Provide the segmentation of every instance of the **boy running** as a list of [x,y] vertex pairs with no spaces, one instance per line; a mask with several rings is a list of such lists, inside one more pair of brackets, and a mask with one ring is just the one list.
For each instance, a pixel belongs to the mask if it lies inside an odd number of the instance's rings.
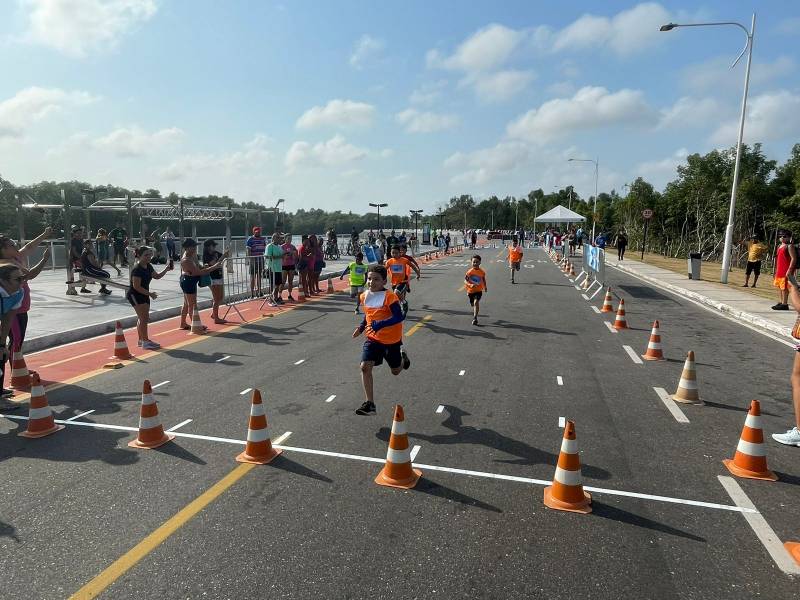
[[486,276],[485,271],[480,268],[481,260],[481,255],[474,254],[472,258],[472,267],[465,273],[465,288],[467,292],[470,304],[473,308],[473,316],[472,325],[478,326],[478,320],[480,301],[484,292],[488,292],[488,287],[486,281]]
[[342,272],[340,276],[341,281],[345,275],[349,273],[350,289],[350,297],[356,299],[355,314],[359,314],[360,296],[365,285],[368,266],[363,263],[363,253],[359,251],[355,256],[355,261],[350,263]]
[[408,312],[408,304],[405,299],[408,288],[411,269],[408,261],[400,258],[400,247],[396,245],[391,248],[391,258],[386,262],[385,266],[391,278],[392,289],[397,295],[401,303],[404,315]]
[[515,285],[515,271],[519,272],[523,253],[522,249],[519,244],[517,238],[513,238],[512,244],[508,249],[508,258],[510,267],[511,279],[511,283]]
[[373,367],[381,364],[385,358],[393,376],[397,375],[404,369],[409,369],[410,360],[402,346],[403,324],[404,317],[397,295],[393,292],[385,289],[387,271],[385,267],[378,265],[369,266],[367,277],[367,291],[361,294],[360,301],[364,308],[365,317],[359,327],[354,330],[352,337],[356,338],[366,331],[367,337],[362,349],[360,368],[366,400],[355,412],[359,415],[367,415],[376,413],[374,397]]

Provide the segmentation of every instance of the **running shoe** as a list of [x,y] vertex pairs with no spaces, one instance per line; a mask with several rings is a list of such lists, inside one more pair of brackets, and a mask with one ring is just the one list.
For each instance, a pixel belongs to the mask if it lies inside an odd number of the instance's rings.
[[404,348],[401,348],[400,353],[401,353],[402,361],[402,366],[404,370],[406,370],[410,368],[411,362]]
[[149,350],[153,350],[160,349],[161,345],[156,342],[155,342],[149,340],[142,342],[142,344],[141,345],[143,349]]
[[354,310],[354,314],[360,314],[360,312],[358,308],[356,307]]
[[290,294],[289,294],[287,298],[287,301],[295,302],[296,301],[294,297]]
[[358,415],[365,416],[365,415],[374,414],[376,411],[376,405],[372,402],[366,401],[354,412]]
[[789,310],[789,308],[788,304],[785,304],[779,303],[771,307],[774,310]]
[[89,294],[87,293],[92,293],[91,290],[85,289],[87,288],[83,288],[79,291],[82,293]]
[[477,318],[473,318],[472,323],[472,325],[476,326],[478,325],[478,321]]
[[105,288],[100,290],[99,289],[99,293],[106,295],[110,295],[112,292],[112,291]]
[[772,434],[772,438],[776,441],[782,444],[796,446],[800,447],[800,429],[795,427],[782,434]]
[[14,389],[0,388],[0,397],[4,398],[13,396],[14,392]]

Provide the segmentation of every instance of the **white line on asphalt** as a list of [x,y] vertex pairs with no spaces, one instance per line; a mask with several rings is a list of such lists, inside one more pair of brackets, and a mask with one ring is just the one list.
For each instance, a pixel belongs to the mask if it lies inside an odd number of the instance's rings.
[[587,301],[589,301],[589,297],[584,293],[585,294],[581,294],[582,298]]
[[167,432],[172,432],[192,422],[192,419],[188,419],[184,421],[167,430]]
[[563,379],[561,375],[557,376],[557,383],[559,386],[563,386]]
[[559,428],[563,428],[562,429],[565,427],[566,421],[565,417],[561,416],[559,418],[558,424]]
[[327,403],[332,402],[336,397],[336,395],[331,395],[324,401]]
[[421,449],[421,445],[414,445],[411,451],[410,456],[412,462],[414,461],[417,455]]
[[305,360],[305,359],[300,359],[293,364],[296,366],[301,364],[306,361]]
[[273,441],[271,443],[276,445],[279,444],[283,442],[291,436],[292,432],[291,431],[287,431]]
[[92,413],[96,411],[93,409],[81,413],[70,418],[66,419],[66,421],[70,421],[70,422],[78,419],[84,416]]
[[683,412],[673,400],[668,392],[663,388],[657,387],[653,387],[653,389],[676,420],[677,421],[683,423],[689,423],[689,420]]
[[604,321],[605,326],[609,329],[611,333],[617,333],[617,330],[614,328],[613,327],[610,322],[606,321]]
[[444,405],[439,405],[436,410],[435,412],[438,414],[442,413],[443,412],[445,408]]
[[576,285],[573,287],[577,290],[581,290],[582,289],[580,285]]
[[216,362],[221,362],[226,360],[230,358],[230,355],[227,355],[215,361]]
[[623,348],[629,356],[634,363],[639,364],[643,364],[642,360],[631,347],[627,345],[622,345]]
[[460,376],[464,376],[465,372],[465,370],[460,370],[459,375]]
[[595,313],[600,314],[601,314],[601,311],[596,306],[592,305],[591,307]]
[[[584,486],[584,490],[597,493],[650,500],[744,513],[758,513],[757,509],[746,506],[728,505],[664,496],[594,487]],[[508,481],[548,486],[552,484],[552,480],[546,480],[469,470],[435,465],[421,464],[414,465],[422,469]],[[320,450],[272,444],[277,448],[294,452],[384,464],[386,458],[377,458]],[[54,423],[88,427],[98,429],[105,429],[138,432],[138,427],[134,427],[76,421],[55,420]],[[246,440],[242,440],[186,433],[178,431],[172,435],[180,437],[232,444],[242,446],[246,444]],[[29,417],[10,415],[0,413],[0,417],[17,420],[28,420]]]
[[253,388],[247,388],[240,392],[240,395],[244,395],[251,391],[252,391]]
[[170,383],[170,380],[167,380],[152,386],[152,389],[155,389],[162,386],[167,384]]
[[774,531],[734,479],[728,476],[718,476],[718,479],[736,505],[741,508],[751,510],[742,510],[743,515],[761,542],[767,550],[777,565],[786,574],[800,574],[800,567],[789,554]]

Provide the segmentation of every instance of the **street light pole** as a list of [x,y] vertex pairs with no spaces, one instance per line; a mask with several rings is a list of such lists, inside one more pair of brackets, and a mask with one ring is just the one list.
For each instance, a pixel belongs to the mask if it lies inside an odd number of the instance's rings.
[[377,208],[377,224],[379,232],[381,230],[380,217],[380,208],[383,207],[387,207],[389,203],[369,203],[369,206]]
[[276,204],[274,208],[274,232],[278,232],[279,222],[279,217],[280,205],[286,201],[283,199],[279,199]]
[[737,140],[736,155],[730,201],[728,223],[726,227],[720,283],[727,284],[731,261],[733,228],[734,226],[736,195],[738,186],[739,172],[742,149],[743,132],[745,123],[747,98],[748,94],[756,14],[753,12],[750,31],[739,22],[721,22],[686,24],[679,24],[671,23],[661,26],[660,31],[668,31],[680,27],[696,27],[732,25],[740,28],[745,32],[747,39],[745,47],[730,67],[734,68],[745,52],[748,52],[745,74],[744,88],[742,100]]
[[595,237],[595,232],[597,208],[598,187],[599,165],[599,156],[597,160],[591,159],[587,159],[569,158],[567,162],[592,162],[595,166],[595,189],[593,213],[592,238],[592,243],[594,243]]

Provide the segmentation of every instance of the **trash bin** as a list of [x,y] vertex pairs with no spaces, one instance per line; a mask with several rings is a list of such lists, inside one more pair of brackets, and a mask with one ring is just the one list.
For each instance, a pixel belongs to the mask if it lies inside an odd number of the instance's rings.
[[689,279],[698,280],[700,279],[701,267],[701,253],[690,253],[687,261],[688,265],[688,275]]

